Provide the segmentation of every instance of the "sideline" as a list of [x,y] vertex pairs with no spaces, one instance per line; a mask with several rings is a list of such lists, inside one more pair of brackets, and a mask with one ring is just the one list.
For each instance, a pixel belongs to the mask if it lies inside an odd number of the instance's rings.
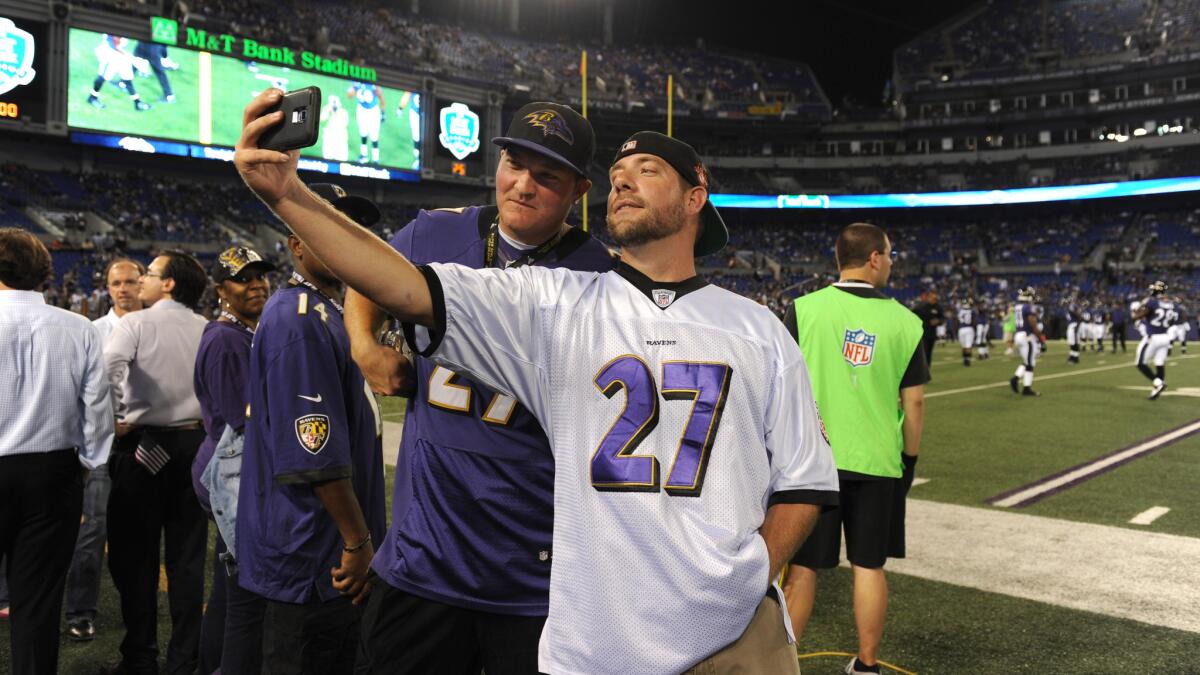
[[907,508],[908,558],[888,560],[888,570],[927,579],[1200,634],[1200,564],[1200,538],[1049,518],[1004,510],[956,505],[909,498]]

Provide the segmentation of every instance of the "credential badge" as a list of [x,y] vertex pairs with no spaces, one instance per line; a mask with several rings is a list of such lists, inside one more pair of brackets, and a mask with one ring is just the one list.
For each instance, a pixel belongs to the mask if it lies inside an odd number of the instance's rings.
[[0,17],[0,94],[4,94],[18,87],[32,82],[36,75],[32,67],[36,47],[34,37],[29,33],[17,27],[11,19]]
[[455,158],[462,160],[479,149],[480,145],[479,136],[479,116],[464,104],[456,102],[440,110],[440,123],[441,133],[438,138],[440,142]]
[[842,349],[845,360],[854,367],[865,366],[871,364],[876,339],[876,335],[870,334],[860,328],[856,330],[846,330]]
[[329,437],[329,419],[327,415],[316,414],[303,416],[295,420],[295,428],[298,440],[305,450],[314,455],[319,453],[325,445]]

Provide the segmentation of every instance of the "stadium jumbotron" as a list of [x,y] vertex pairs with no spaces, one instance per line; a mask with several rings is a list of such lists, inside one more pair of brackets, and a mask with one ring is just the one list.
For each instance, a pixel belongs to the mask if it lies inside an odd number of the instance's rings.
[[[531,673],[1081,673],[1188,672],[1200,637],[1200,512],[1197,328],[1200,282],[1200,0],[1052,0],[708,4],[603,0],[465,1],[0,0],[0,376],[13,395],[0,395],[0,673],[284,672]],[[290,145],[259,146],[259,132],[277,118]],[[272,95],[317,87],[310,103]]]

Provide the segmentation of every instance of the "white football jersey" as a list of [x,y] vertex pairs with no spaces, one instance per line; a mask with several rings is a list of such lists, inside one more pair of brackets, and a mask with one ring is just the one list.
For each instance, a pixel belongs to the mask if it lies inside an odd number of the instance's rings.
[[556,460],[553,549],[549,613],[538,651],[541,672],[585,675],[682,672],[740,637],[769,588],[767,547],[758,532],[770,503],[836,503],[837,470],[820,422],[803,356],[781,322],[763,306],[697,279],[679,284],[656,284],[629,267],[605,274],[528,266],[506,271],[434,263],[426,268],[442,335],[418,329],[411,339],[438,363],[519,400],[537,417],[547,434]]

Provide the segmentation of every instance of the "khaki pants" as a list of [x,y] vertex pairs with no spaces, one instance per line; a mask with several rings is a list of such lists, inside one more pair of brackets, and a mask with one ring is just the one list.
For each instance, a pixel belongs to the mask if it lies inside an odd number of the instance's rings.
[[758,607],[749,625],[738,639],[687,671],[682,675],[799,675],[800,671],[795,647],[788,640],[780,605],[771,593],[764,598]]

